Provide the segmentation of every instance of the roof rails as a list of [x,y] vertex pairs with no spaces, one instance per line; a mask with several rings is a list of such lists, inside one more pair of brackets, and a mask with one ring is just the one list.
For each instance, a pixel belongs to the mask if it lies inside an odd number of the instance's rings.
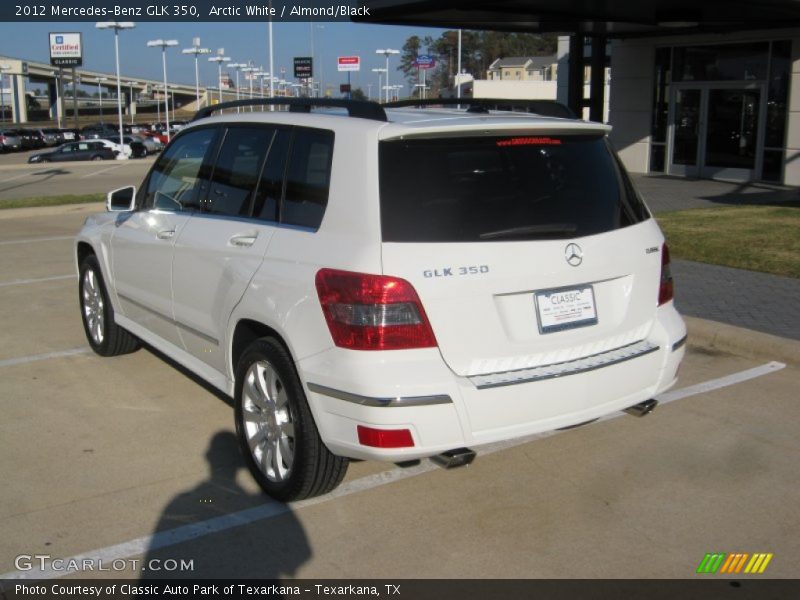
[[522,99],[476,98],[430,98],[428,99],[419,99],[403,100],[382,104],[383,108],[417,107],[421,108],[427,106],[443,106],[462,105],[467,107],[467,112],[480,113],[486,113],[490,110],[510,110],[514,108],[523,108],[530,112],[545,116],[573,119],[577,116],[565,105],[554,100]]
[[381,105],[375,102],[324,98],[260,98],[233,101],[212,105],[198,110],[192,119],[194,121],[207,117],[215,112],[227,109],[249,106],[265,106],[280,105],[289,106],[290,112],[311,112],[311,107],[334,107],[347,109],[349,116],[387,122],[387,116]]

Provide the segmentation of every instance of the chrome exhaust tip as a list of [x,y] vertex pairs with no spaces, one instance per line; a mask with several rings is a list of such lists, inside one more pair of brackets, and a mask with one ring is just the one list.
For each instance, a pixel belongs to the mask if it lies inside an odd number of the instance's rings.
[[431,457],[432,462],[445,469],[450,469],[462,466],[468,465],[473,462],[476,455],[475,451],[467,448],[457,448],[459,449],[450,450]]
[[642,402],[632,406],[623,411],[635,417],[642,417],[648,414],[654,410],[658,404],[658,401],[654,399],[649,399]]

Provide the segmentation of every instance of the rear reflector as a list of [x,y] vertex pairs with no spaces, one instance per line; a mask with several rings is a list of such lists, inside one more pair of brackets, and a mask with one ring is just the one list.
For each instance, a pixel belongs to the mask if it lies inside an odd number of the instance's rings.
[[315,282],[321,306],[334,342],[336,346],[357,350],[388,350],[435,347],[436,341],[424,310],[416,292],[409,282],[398,278],[329,269],[322,269],[317,273]]
[[357,428],[359,442],[361,445],[379,448],[392,448],[413,447],[414,443],[410,431],[406,429],[384,430],[358,425]]
[[658,304],[660,306],[672,300],[674,296],[674,287],[672,275],[671,275],[669,250],[666,243],[662,245],[661,266],[661,273]]

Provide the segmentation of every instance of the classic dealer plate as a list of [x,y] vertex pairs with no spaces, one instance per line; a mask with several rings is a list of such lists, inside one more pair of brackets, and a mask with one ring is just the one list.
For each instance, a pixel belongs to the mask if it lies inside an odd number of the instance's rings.
[[598,320],[593,289],[591,285],[577,287],[545,290],[534,293],[540,333],[548,333],[597,324]]

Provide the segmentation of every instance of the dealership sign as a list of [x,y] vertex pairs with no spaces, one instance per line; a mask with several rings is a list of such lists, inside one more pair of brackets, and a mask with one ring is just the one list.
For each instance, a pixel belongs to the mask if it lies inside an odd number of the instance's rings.
[[81,33],[49,33],[50,59],[50,65],[62,67],[64,66],[73,67],[82,66],[82,40]]
[[429,55],[420,55],[412,62],[413,66],[422,69],[430,69],[435,67],[436,62],[434,57]]
[[294,57],[293,61],[294,65],[294,77],[298,79],[307,79],[313,77],[313,61],[312,57]]
[[338,58],[338,71],[342,72],[345,71],[360,71],[360,56],[342,56]]

